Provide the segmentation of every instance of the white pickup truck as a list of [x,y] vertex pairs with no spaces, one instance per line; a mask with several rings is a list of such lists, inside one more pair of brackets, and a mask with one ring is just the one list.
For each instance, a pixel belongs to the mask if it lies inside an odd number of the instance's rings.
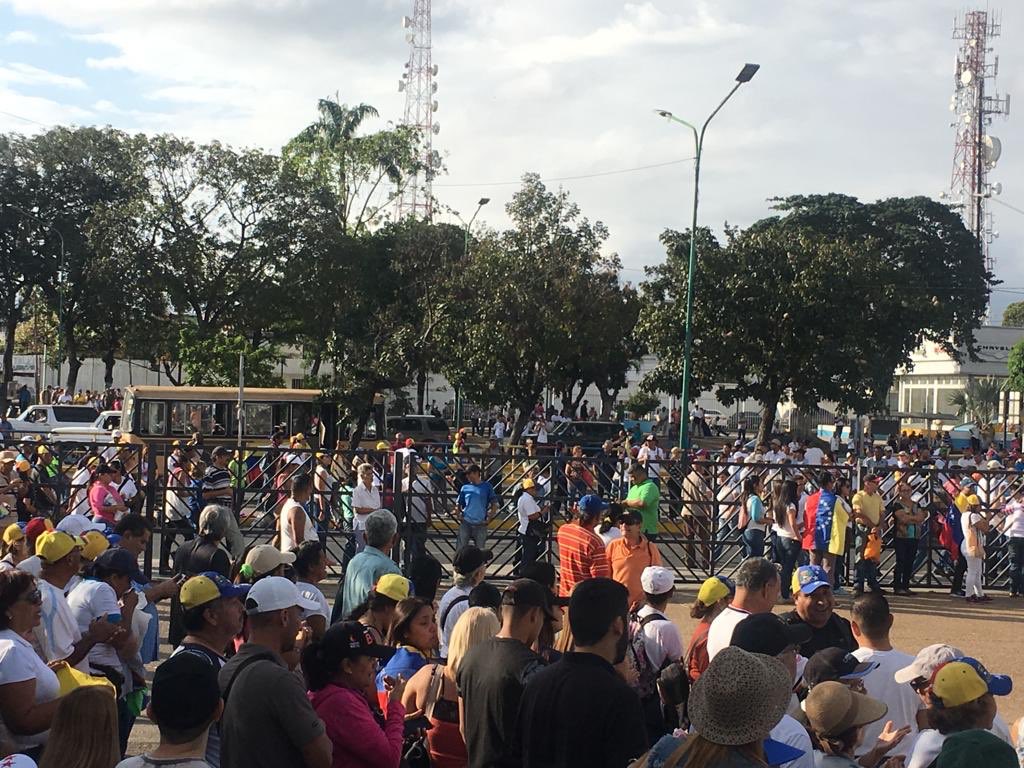
[[84,426],[65,426],[52,429],[48,435],[51,442],[74,442],[113,443],[113,432],[119,428],[121,419],[121,411],[115,410],[102,411],[92,424]]
[[56,428],[63,427],[90,427],[97,421],[97,412],[91,405],[34,405],[30,406],[16,418],[10,419],[10,423],[13,429],[13,433],[16,438],[27,435],[46,436]]

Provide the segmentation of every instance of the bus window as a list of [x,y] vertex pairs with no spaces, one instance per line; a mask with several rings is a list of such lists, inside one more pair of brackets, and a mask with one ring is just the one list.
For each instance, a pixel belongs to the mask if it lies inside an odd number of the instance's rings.
[[139,433],[143,435],[161,436],[165,434],[166,426],[166,405],[164,402],[150,401],[143,401],[141,404],[141,416],[139,424]]
[[[312,414],[312,404],[308,403],[293,403],[291,410],[291,419],[289,423],[290,430],[290,434],[302,433],[305,434],[309,431]],[[307,434],[307,440],[310,436]]]
[[268,403],[244,403],[245,435],[269,436],[272,432],[273,422],[273,406]]
[[220,436],[227,435],[228,418],[229,410],[237,407],[234,404],[221,402],[212,405],[212,414],[211,423],[209,429],[209,434]]
[[[287,434],[290,424],[290,405],[286,403],[273,404],[273,413],[272,428],[281,427]],[[269,436],[273,429],[266,434]]]
[[206,435],[213,434],[215,421],[213,404],[207,403],[182,402],[178,401],[172,404],[172,434],[190,435],[196,432]]

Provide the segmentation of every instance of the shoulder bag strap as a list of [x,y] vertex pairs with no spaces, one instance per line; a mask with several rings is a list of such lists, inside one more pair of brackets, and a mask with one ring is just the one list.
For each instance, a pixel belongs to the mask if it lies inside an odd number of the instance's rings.
[[227,702],[230,693],[235,683],[246,668],[258,661],[268,661],[273,662],[274,658],[269,654],[257,654],[245,660],[239,664],[238,668],[225,689],[222,695],[222,699]]
[[469,595],[461,595],[453,600],[445,609],[441,616],[440,629],[443,631],[449,616],[453,608],[458,604],[469,601]]

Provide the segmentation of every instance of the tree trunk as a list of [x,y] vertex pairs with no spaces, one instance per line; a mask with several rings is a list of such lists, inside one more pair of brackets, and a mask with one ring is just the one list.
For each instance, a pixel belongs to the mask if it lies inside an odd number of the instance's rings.
[[610,420],[619,391],[618,389],[609,392],[599,389],[601,401],[601,420]]
[[314,356],[310,370],[310,378],[314,378],[318,376],[320,368],[322,364],[322,355],[318,353]]
[[113,349],[108,349],[101,358],[104,363],[105,368],[104,373],[104,384],[106,389],[113,389],[113,373],[116,361]]
[[416,375],[417,413],[422,414],[426,413],[427,370],[421,368]]
[[181,386],[180,368],[178,376],[174,374],[170,363],[168,360],[163,360],[162,363],[165,374],[167,375],[173,386]]
[[561,405],[563,410],[569,410],[572,406],[574,387],[574,383],[571,382],[566,389],[562,390],[560,394]]
[[770,436],[774,428],[775,417],[777,409],[779,397],[775,396],[770,402],[762,402],[761,417],[760,424],[757,436],[757,443],[767,443]]
[[517,403],[518,413],[511,432],[509,442],[513,445],[518,444],[520,438],[530,418],[534,405],[539,393],[528,400],[524,400]]
[[370,410],[365,410],[359,419],[353,431],[350,436],[349,443],[349,449],[353,450],[359,447],[368,420],[370,415]]
[[[575,414],[578,410],[581,402],[583,401],[587,388],[589,382],[581,381],[579,393],[572,398],[572,407]],[[585,418],[588,415],[584,415]]]
[[73,397],[76,391],[77,383],[77,378],[83,361],[78,356],[77,338],[72,324],[65,324],[65,350],[67,362],[69,367],[68,376],[65,387],[68,394]]
[[3,353],[3,379],[0,391],[0,414],[6,413],[9,405],[9,400],[7,395],[9,383],[13,381],[14,374],[13,365],[13,356],[15,345],[15,333],[20,315],[17,309],[8,314],[5,326],[5,343]]

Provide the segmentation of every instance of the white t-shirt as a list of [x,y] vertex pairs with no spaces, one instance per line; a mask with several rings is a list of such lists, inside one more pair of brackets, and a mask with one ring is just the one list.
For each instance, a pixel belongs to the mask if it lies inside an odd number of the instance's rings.
[[[685,649],[677,626],[671,620],[667,621],[654,620],[643,626],[645,652],[654,669],[661,669],[666,660],[681,660],[685,654]],[[644,605],[637,613],[640,619],[652,614],[665,614],[648,605]]]
[[418,474],[410,485],[409,478],[404,478],[402,486],[403,492],[408,493],[409,517],[410,522],[419,523],[428,523],[428,503],[433,490],[426,475]]
[[[68,604],[77,623],[79,632],[84,634],[93,620],[106,616],[114,623],[120,622],[121,610],[117,596],[110,584],[92,579],[87,579],[75,588],[67,598]],[[89,651],[88,660],[90,667],[97,664],[120,669],[122,665],[116,650],[108,643],[98,643]]]
[[522,534],[526,533],[529,520],[529,515],[537,514],[541,509],[535,498],[529,493],[524,491],[520,496],[517,502],[518,523],[518,533]]
[[[469,606],[468,600],[461,600],[448,612],[448,606],[459,597],[467,597],[473,588],[468,586],[463,587],[453,586],[443,595],[438,605],[437,616],[440,632],[440,647],[439,652],[441,658],[447,658],[450,635],[459,617]],[[444,619],[443,624],[440,623]]]
[[500,441],[505,438],[505,425],[503,421],[499,420],[495,424],[493,430],[494,437]]
[[[787,515],[783,515],[772,525],[772,529],[778,536],[792,540],[800,539],[798,532],[791,527],[788,523],[788,519]],[[798,522],[800,518],[798,508],[794,507],[796,510],[795,518]],[[788,505],[787,512],[789,507],[793,507],[795,505]]]
[[707,649],[709,661],[713,659],[717,653],[731,644],[732,635],[735,628],[743,619],[750,615],[749,612],[729,606],[713,620],[708,632]]
[[[314,541],[318,540],[315,524],[300,503],[289,497],[283,505],[280,516],[280,550],[287,553],[304,541]],[[296,541],[294,534],[294,529],[290,519],[294,513],[302,515],[305,519],[302,541]]]
[[[364,483],[360,480],[354,488],[352,492],[352,499],[351,504],[353,511],[357,508],[370,508],[372,511],[381,508],[381,496],[377,487],[371,485],[371,488],[367,489]],[[354,513],[353,522],[353,528],[356,530],[365,530],[365,521],[370,513]]]
[[765,454],[765,460],[770,463],[782,463],[788,459],[788,455],[780,450],[778,451],[770,451]]
[[808,733],[802,725],[789,715],[783,715],[782,720],[769,732],[769,737],[774,740],[791,746],[804,752],[803,756],[782,765],[786,768],[815,768],[814,754]]
[[306,619],[310,617],[319,615],[324,617],[329,625],[331,611],[327,599],[321,590],[316,586],[307,582],[297,581],[296,586],[300,593],[305,599],[314,601],[318,604],[318,608],[314,609],[302,609],[302,618]]
[[18,563],[16,569],[26,573],[28,573],[37,578],[40,578],[42,562],[40,558],[36,555],[33,555]]
[[804,464],[811,465],[820,465],[824,457],[824,452],[819,448],[815,446],[805,449],[804,460]]
[[910,665],[915,657],[899,651],[880,651],[867,648],[859,648],[852,653],[858,660],[876,662],[880,665],[864,677],[863,682],[868,695],[885,703],[888,707],[888,714],[879,721],[867,725],[856,756],[864,755],[875,744],[887,720],[892,720],[896,729],[910,725],[910,734],[888,755],[893,756],[910,756],[917,733],[917,713],[923,706],[920,698],[909,685],[896,683],[894,679],[894,672]]
[[[31,680],[35,679],[35,692],[34,703],[38,704],[50,701],[58,697],[60,686],[56,675],[39,657],[28,642],[11,629],[0,631],[0,686]],[[40,733],[28,735],[11,733],[11,739],[18,750],[34,747],[47,742],[48,730]]]
[[[69,657],[74,650],[74,646],[82,637],[82,633],[68,604],[63,590],[40,578],[35,581],[42,596],[41,621],[33,630],[36,650],[47,661],[63,660]],[[75,667],[83,672],[89,674],[88,661],[84,657]]]
[[599,536],[607,547],[610,542],[622,537],[622,532],[620,528],[616,526],[613,526],[603,533],[597,532]]
[[637,460],[642,463],[646,461],[650,478],[659,478],[660,466],[659,461],[665,459],[665,452],[659,447],[649,448],[645,445],[639,449],[637,456]]
[[[983,519],[982,513],[974,511],[961,515],[961,526],[964,539],[964,543],[960,548],[965,549],[969,533],[972,526],[976,526],[979,521]],[[981,546],[985,546],[985,534],[981,531],[976,529],[975,531],[978,541]]]
[[[927,729],[920,732],[913,746],[912,753],[906,763],[906,768],[927,768],[937,757],[947,736],[934,729]],[[993,722],[993,727],[988,731],[997,736],[1011,746],[1013,746],[1008,727],[1001,717],[997,714]]]
[[91,474],[89,467],[82,467],[73,476],[71,482],[71,489],[74,493],[69,509],[69,514],[90,515],[91,513],[88,498],[88,485]]

